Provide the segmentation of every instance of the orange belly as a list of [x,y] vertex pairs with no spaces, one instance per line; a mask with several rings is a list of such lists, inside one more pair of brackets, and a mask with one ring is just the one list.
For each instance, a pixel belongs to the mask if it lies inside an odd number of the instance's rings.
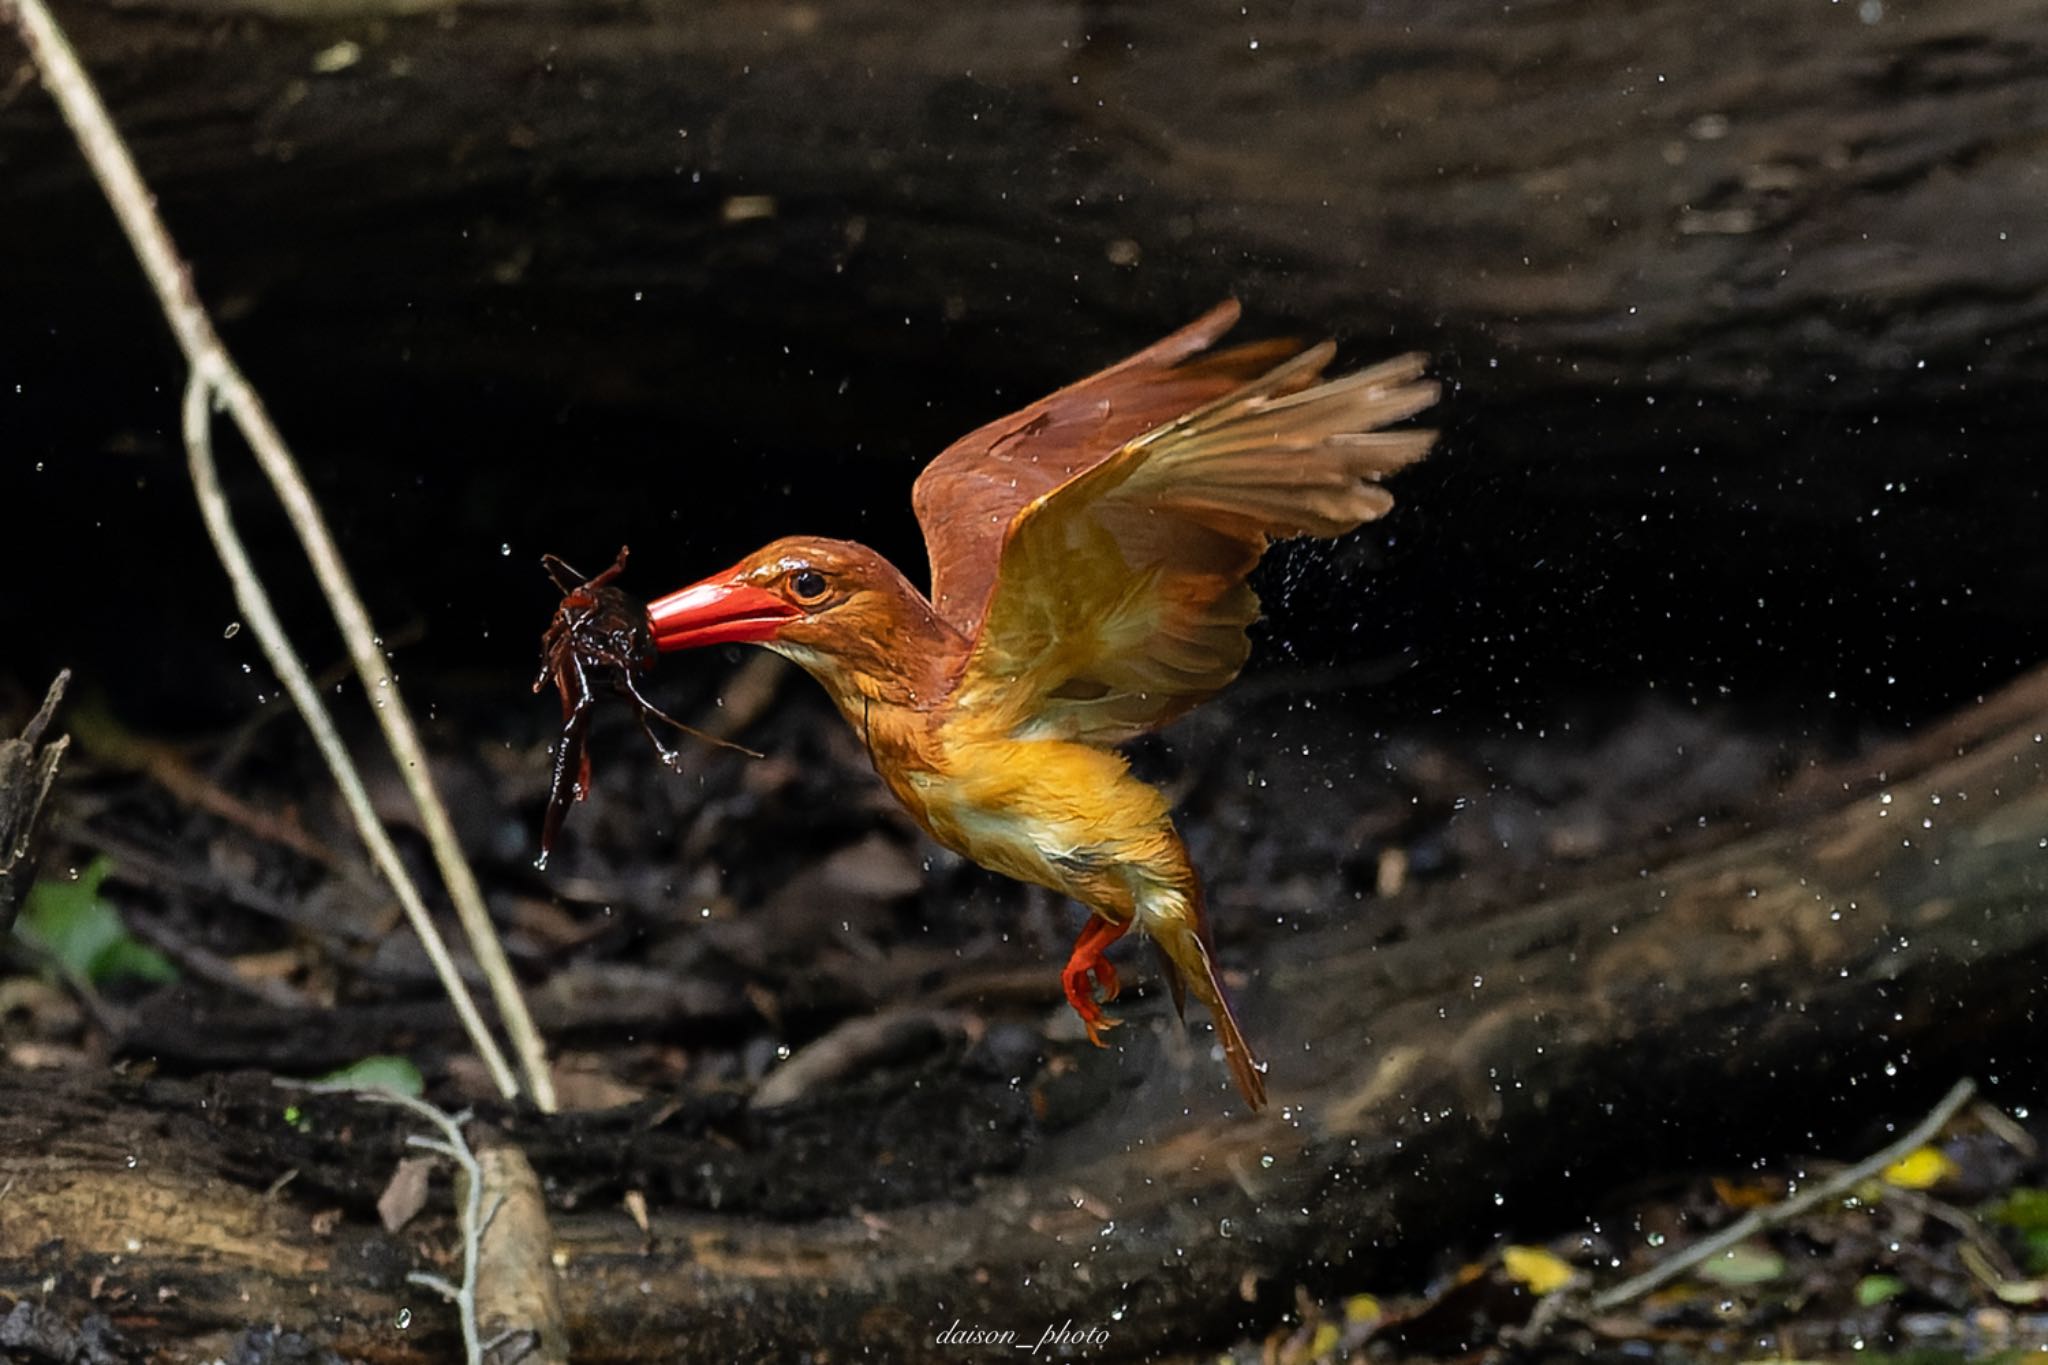
[[1126,762],[1114,752],[1057,740],[994,740],[945,745],[933,767],[889,778],[891,787],[934,838],[986,868],[1072,896],[1108,917],[1122,922],[1132,916],[1136,891],[1148,881],[1169,880],[1184,865],[1162,795],[1129,775]]

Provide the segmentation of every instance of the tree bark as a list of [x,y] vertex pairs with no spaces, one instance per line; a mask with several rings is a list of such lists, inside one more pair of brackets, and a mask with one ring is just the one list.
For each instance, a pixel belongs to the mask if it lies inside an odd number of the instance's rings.
[[70,741],[60,734],[44,742],[69,680],[69,673],[59,675],[50,685],[42,703],[18,737],[0,739],[0,937],[8,934],[35,878],[40,815]]
[[[1410,942],[1366,945],[1340,926],[1270,944],[1243,1005],[1270,1050],[1275,1109],[1254,1120],[1231,1114],[1203,1059],[1178,1058],[1157,1008],[1120,1033],[1121,1054],[1087,1054],[1024,1085],[938,1063],[763,1113],[673,1106],[577,1117],[492,1116],[554,1190],[563,1311],[576,1360],[785,1359],[798,1349],[906,1360],[958,1358],[937,1336],[956,1323],[1031,1339],[1064,1323],[1109,1334],[1101,1358],[1133,1359],[1267,1324],[1291,1305],[1297,1284],[1319,1293],[1374,1287],[1447,1242],[1483,1242],[1500,1206],[1524,1229],[1581,1211],[1585,1190],[1683,1158],[1729,1162],[1778,1144],[1866,1143],[1856,1124],[1913,1114],[1973,1059],[2027,1033],[2048,944],[2038,905],[2048,802],[2048,673],[2036,673],[1825,793],[1788,792],[1783,826],[1647,871],[1633,863],[1571,895],[1457,916]],[[446,1252],[444,1226],[385,1237],[375,1223],[375,1197],[402,1148],[392,1116],[339,1098],[295,1099],[248,1075],[203,1082],[0,1073],[0,1291],[79,1317],[104,1312],[130,1337],[179,1354],[213,1350],[240,1324],[277,1323],[367,1360],[445,1359],[445,1313],[401,1281],[419,1259]],[[913,1187],[924,1153],[960,1153],[945,1116],[967,1131],[1017,1122],[1025,1097],[1042,1120],[1027,1146],[958,1157],[951,1191],[892,1197],[892,1167]],[[653,1188],[653,1222],[645,1236],[616,1200]],[[787,1191],[824,1191],[801,1213]]]

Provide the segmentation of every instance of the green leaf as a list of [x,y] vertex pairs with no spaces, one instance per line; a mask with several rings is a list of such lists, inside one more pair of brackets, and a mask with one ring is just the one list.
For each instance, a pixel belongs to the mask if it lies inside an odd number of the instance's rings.
[[1751,1243],[1742,1243],[1710,1258],[1699,1266],[1698,1273],[1702,1278],[1727,1287],[1737,1287],[1761,1284],[1776,1279],[1784,1273],[1786,1267],[1783,1257],[1766,1247]]
[[2018,1187],[2009,1191],[2004,1197],[1982,1210],[1982,1216],[1991,1222],[2014,1229],[2020,1236],[2026,1248],[2023,1264],[2027,1275],[2038,1277],[2048,1276],[2048,1188]]
[[1856,1295],[1859,1306],[1870,1307],[1887,1302],[1902,1293],[1906,1287],[1903,1281],[1894,1276],[1875,1274],[1863,1278],[1857,1285]]
[[73,880],[41,879],[31,887],[16,931],[24,938],[41,947],[80,975],[88,975],[93,958],[122,933],[117,917],[99,900],[98,890],[111,866],[105,857],[96,859]]
[[28,941],[41,946],[71,971],[95,984],[127,977],[163,983],[178,979],[175,967],[159,953],[131,937],[115,908],[100,897],[99,890],[112,865],[105,856],[94,859],[76,879],[41,879],[31,888],[15,932]]
[[179,974],[175,966],[158,951],[126,936],[110,944],[96,959],[90,976],[96,981],[131,978],[162,984],[177,981]]
[[367,1057],[318,1079],[317,1083],[359,1090],[384,1090],[414,1098],[421,1096],[424,1089],[423,1076],[408,1059],[397,1056],[380,1055]]
[[2030,1230],[2024,1234],[2026,1252],[2024,1265],[2027,1273],[2033,1276],[2048,1276],[2048,1230]]
[[2048,1232],[2048,1190],[2030,1187],[2019,1187],[2013,1189],[1987,1212],[1992,1220],[2025,1233]]

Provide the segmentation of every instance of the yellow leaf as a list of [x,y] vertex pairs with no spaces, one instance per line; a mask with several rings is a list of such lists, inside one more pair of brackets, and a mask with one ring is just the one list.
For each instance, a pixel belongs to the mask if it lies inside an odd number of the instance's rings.
[[1345,1320],[1350,1323],[1373,1323],[1383,1316],[1384,1310],[1375,1296],[1367,1293],[1359,1293],[1346,1299],[1343,1304]]
[[1340,1329],[1334,1324],[1325,1322],[1318,1327],[1309,1348],[1309,1354],[1312,1359],[1324,1357],[1335,1350],[1341,1338]]
[[1562,1288],[1573,1279],[1575,1272],[1567,1262],[1542,1248],[1510,1245],[1503,1249],[1503,1265],[1509,1277],[1539,1296],[1546,1295]]
[[1923,1146],[1883,1169],[1882,1180],[1901,1189],[1926,1190],[1958,1174],[1960,1170],[1953,1161],[1939,1150],[1931,1146]]

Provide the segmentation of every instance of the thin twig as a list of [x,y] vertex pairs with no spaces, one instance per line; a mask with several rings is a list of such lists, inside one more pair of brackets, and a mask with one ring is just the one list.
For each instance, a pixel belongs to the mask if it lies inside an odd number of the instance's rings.
[[409,1134],[405,1144],[446,1156],[458,1166],[463,1175],[464,1196],[458,1219],[463,1251],[463,1275],[459,1284],[426,1272],[409,1272],[407,1281],[440,1294],[457,1308],[464,1344],[466,1365],[482,1365],[483,1355],[477,1311],[477,1282],[482,1240],[487,1221],[482,1208],[484,1184],[481,1166],[461,1131],[470,1116],[467,1111],[452,1115],[423,1100],[382,1087],[362,1087],[339,1083],[278,1081],[280,1087],[324,1094],[351,1094],[366,1102],[379,1103],[401,1108],[437,1128],[440,1139]]
[[1995,1238],[1980,1221],[1967,1212],[1921,1191],[1899,1188],[1886,1188],[1883,1197],[1885,1204],[1924,1218],[1931,1218],[1945,1224],[1977,1250],[1985,1267],[1994,1274],[1999,1282],[2015,1282],[2024,1278],[2023,1273]]
[[473,1044],[502,1092],[510,1098],[518,1087],[504,1056],[490,1032],[395,845],[375,813],[368,794],[327,709],[287,636],[236,532],[213,457],[211,439],[211,384],[204,361],[196,364],[186,390],[183,416],[190,474],[205,524],[232,582],[240,611],[246,616],[263,652],[308,725],[371,856],[392,887]]
[[1997,1106],[1987,1101],[1981,1101],[1971,1110],[1978,1122],[2021,1156],[2031,1160],[2039,1154],[2039,1145],[2030,1133],[2014,1119]]
[[187,397],[187,434],[205,424],[206,410],[215,401],[230,414],[276,492],[315,571],[420,816],[447,889],[520,1058],[528,1093],[544,1112],[557,1108],[544,1048],[432,779],[426,755],[363,605],[310,490],[257,393],[235,366],[194,289],[192,278],[154,207],[154,201],[89,78],[43,0],[0,0],[0,14],[12,18],[135,251],[192,371]]
[[[378,937],[371,928],[266,892],[245,878],[183,864],[101,824],[92,824],[61,815],[51,823],[54,837],[101,852],[113,860],[112,879],[162,891],[178,892],[222,901],[246,912],[280,921],[328,945],[368,943]],[[381,907],[381,895],[366,870],[349,879],[362,882]]]
[[314,1001],[280,981],[264,977],[245,976],[228,960],[179,934],[152,916],[131,914],[128,918],[129,931],[138,939],[157,949],[190,975],[280,1010],[301,1011],[312,1008]]
[[1714,1256],[1768,1228],[1788,1222],[1819,1203],[1844,1194],[1933,1139],[1976,1092],[1973,1080],[1961,1079],[1925,1117],[1907,1133],[1873,1155],[1775,1205],[1747,1213],[1717,1233],[1694,1244],[1649,1270],[1591,1298],[1594,1311],[1609,1311],[1650,1292]]
[[112,1047],[117,1047],[129,1032],[128,1012],[102,996],[89,977],[41,942],[18,933],[0,935],[0,961],[17,960],[34,969],[53,975],[73,997]]
[[[76,719],[71,730],[87,754],[100,761],[142,774],[188,808],[207,813],[308,860],[334,869],[344,866],[338,854],[284,812],[236,796],[197,770],[174,745],[131,733],[108,713],[92,708]],[[284,713],[288,708],[265,708],[268,713]]]

